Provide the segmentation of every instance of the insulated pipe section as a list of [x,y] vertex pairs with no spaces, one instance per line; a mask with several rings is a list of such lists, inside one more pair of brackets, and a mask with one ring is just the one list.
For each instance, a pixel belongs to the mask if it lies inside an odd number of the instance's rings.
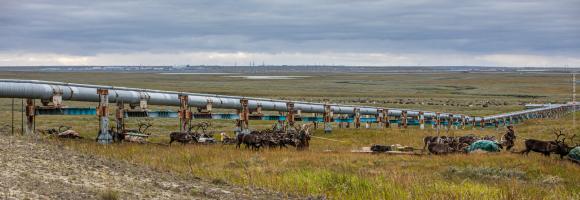
[[[97,93],[98,88],[109,89],[109,102],[121,102],[131,104],[137,104],[142,100],[146,100],[148,104],[153,105],[180,106],[179,94],[188,95],[189,106],[200,107],[205,107],[211,101],[213,107],[217,108],[232,109],[241,109],[240,101],[243,97],[176,92],[105,86],[39,81],[9,80],[0,80],[0,97],[13,98],[49,99],[57,93],[61,94],[63,100],[94,102],[99,102],[99,97]],[[249,108],[255,110],[260,104],[263,111],[274,111],[287,112],[286,101],[256,98],[248,98]],[[331,110],[336,114],[355,114],[353,109],[359,107],[361,115],[377,115],[380,108],[364,106],[350,106],[331,104]],[[320,103],[299,102],[295,102],[295,109],[307,113],[324,113],[324,104]],[[388,108],[388,116],[401,116],[402,110],[398,109]],[[411,117],[415,117],[419,115],[419,111],[407,110],[407,116]],[[424,112],[424,116],[428,118],[437,115],[433,112]],[[443,118],[448,118],[446,114],[441,116]]]
[[[99,98],[97,91],[98,88],[109,89],[109,102],[120,102],[132,104],[138,104],[142,100],[146,100],[148,104],[155,105],[180,106],[179,95],[188,95],[188,105],[196,107],[205,107],[211,101],[214,108],[235,109],[241,109],[240,99],[244,98],[248,99],[249,109],[256,110],[260,104],[263,111],[272,111],[287,112],[287,101],[270,99],[208,94],[194,93],[188,93],[132,88],[97,85],[78,84],[57,82],[48,81],[0,79],[0,97],[15,98],[49,99],[56,94],[62,95],[63,100],[98,102]],[[354,109],[359,108],[361,115],[377,115],[380,108],[374,107],[331,104],[330,106],[333,113],[338,114],[347,114],[354,115]],[[324,104],[307,102],[293,101],[295,110],[307,113],[324,113]],[[558,108],[560,105],[534,109],[500,115],[490,116],[482,119],[488,120],[535,112],[550,109]],[[440,119],[461,119],[461,115],[448,113],[440,113]],[[388,110],[388,116],[402,116],[402,109],[383,108]],[[420,111],[412,110],[407,110],[407,117],[418,117]],[[434,112],[423,112],[425,118],[434,118],[438,115]],[[475,120],[480,121],[482,117],[476,117],[464,116],[467,121]]]

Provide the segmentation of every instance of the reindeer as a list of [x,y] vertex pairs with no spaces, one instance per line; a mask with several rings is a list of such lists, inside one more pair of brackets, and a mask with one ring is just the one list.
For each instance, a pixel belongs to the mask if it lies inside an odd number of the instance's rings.
[[310,126],[304,124],[298,131],[298,136],[297,138],[299,142],[296,147],[300,150],[307,149],[309,146],[309,142],[311,138],[310,135]]
[[185,144],[190,143],[194,138],[190,133],[184,132],[173,132],[171,133],[170,134],[170,140],[169,144],[170,146],[172,142],[176,141],[180,143]]
[[[554,130],[554,134],[556,135],[556,139],[553,141],[545,141],[533,139],[525,139],[525,150],[521,151],[522,154],[528,155],[530,151],[541,153],[545,156],[550,156],[551,153],[559,154],[562,159],[572,149],[567,145],[565,143],[566,137],[562,130]],[[563,135],[565,139],[559,140]],[[572,138],[576,137],[574,135]]]
[[429,142],[428,147],[429,152],[438,155],[443,155],[454,152],[454,149],[447,144],[445,143],[430,143]]
[[254,150],[259,150],[262,144],[260,139],[255,131],[251,132],[253,133],[247,134],[238,134],[237,139],[237,143],[236,148],[240,148],[240,147],[243,142],[246,146],[246,148],[250,148],[250,147]]

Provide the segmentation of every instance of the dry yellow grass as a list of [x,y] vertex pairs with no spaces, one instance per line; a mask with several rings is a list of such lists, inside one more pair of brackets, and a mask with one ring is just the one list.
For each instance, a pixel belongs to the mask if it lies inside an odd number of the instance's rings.
[[[106,146],[99,145],[89,141],[57,141],[86,153],[124,160],[134,163],[150,166],[157,170],[178,172],[186,176],[193,176],[251,187],[260,187],[288,193],[315,196],[322,195],[337,199],[578,199],[580,195],[580,167],[570,162],[554,157],[547,158],[534,153],[527,157],[507,152],[488,154],[436,156],[405,156],[377,155],[350,153],[351,149],[369,145],[374,143],[391,144],[396,143],[421,147],[422,136],[437,134],[432,130],[420,130],[413,128],[405,130],[392,129],[336,129],[334,133],[325,135],[317,131],[317,136],[344,141],[339,142],[317,139],[312,140],[309,151],[297,151],[293,149],[265,149],[258,152],[243,149],[238,151],[234,146],[212,145],[174,145],[170,147],[155,145],[117,144]],[[533,120],[517,126],[519,138],[529,138],[552,139],[551,128],[567,126],[558,121],[552,120]],[[464,130],[455,130],[440,134],[457,135],[471,133],[481,135],[500,135],[495,129],[475,130],[468,129]],[[522,149],[523,141],[519,140],[516,149]],[[164,137],[160,141],[167,142]]]

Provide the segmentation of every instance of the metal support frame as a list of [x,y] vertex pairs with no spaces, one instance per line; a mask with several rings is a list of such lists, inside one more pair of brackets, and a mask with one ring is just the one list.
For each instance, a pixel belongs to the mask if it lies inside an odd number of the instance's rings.
[[441,121],[441,115],[440,117],[441,113],[439,112],[437,112],[436,115],[436,119],[434,125],[435,129],[438,130],[440,129]]
[[327,133],[331,133],[332,131],[332,127],[331,120],[332,122],[333,113],[331,109],[331,106],[326,103],[324,106],[324,111],[323,115],[324,123],[324,132]]
[[465,115],[461,115],[461,129],[464,129],[466,125],[466,120]]
[[294,103],[292,102],[288,102],[286,103],[287,109],[286,121],[287,123],[289,128],[292,129],[294,128],[295,120],[295,114]]
[[[314,130],[318,129],[318,122],[316,121],[311,122],[313,123],[313,128]],[[315,119],[316,118],[318,117],[318,113],[312,113],[312,115]]]
[[424,112],[420,111],[419,114],[419,118],[418,116],[419,121],[420,129],[424,129],[425,127],[425,119]]
[[408,127],[407,118],[407,112],[406,110],[402,110],[401,113],[401,122],[400,120],[401,127],[406,129]]
[[383,113],[384,120],[383,120],[385,123],[385,128],[390,128],[390,121],[388,113],[389,111],[388,109],[385,109],[383,110],[384,114]]
[[447,129],[450,130],[452,128],[454,128],[454,125],[455,119],[452,114],[449,114],[448,117],[447,122],[448,120]]
[[97,93],[99,95],[100,99],[99,105],[97,110],[97,114],[100,120],[99,133],[98,137],[97,138],[98,143],[103,144],[111,144],[113,139],[112,136],[109,132],[109,118],[108,103],[109,103],[108,99],[109,91],[106,89],[99,89],[98,88]]
[[236,120],[236,127],[234,131],[238,134],[248,134],[250,133],[249,126],[249,121],[250,111],[248,105],[248,99],[244,98],[243,97],[240,101],[241,106],[241,110],[237,110],[239,115],[239,118],[240,119]]
[[263,116],[262,105],[263,104],[258,104],[256,110],[256,115],[261,116]]
[[[116,125],[116,133],[114,134],[118,134],[121,133],[125,131],[125,123],[124,118],[125,114],[124,103],[122,102],[117,102],[117,106],[115,115]],[[118,138],[118,135],[113,135],[113,139]]]
[[384,110],[383,108],[379,108],[376,115],[375,116],[378,126],[378,127],[383,128],[384,126]]
[[355,128],[359,129],[361,124],[360,119],[361,115],[360,114],[360,108],[356,107],[354,109],[354,124]]
[[191,116],[191,112],[189,109],[188,100],[188,96],[186,95],[180,95],[179,97],[180,103],[180,107],[178,112],[179,118],[179,131],[183,133],[188,131],[190,121],[192,114]]
[[26,120],[25,133],[29,135],[35,134],[34,133],[35,127],[34,128],[35,122],[35,103],[34,99],[26,99]]

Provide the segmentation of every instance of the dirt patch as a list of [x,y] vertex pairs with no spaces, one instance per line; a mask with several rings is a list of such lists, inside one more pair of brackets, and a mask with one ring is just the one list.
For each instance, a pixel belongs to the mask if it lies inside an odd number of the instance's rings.
[[167,172],[159,172],[146,167],[133,165],[126,162],[105,159],[72,151],[63,146],[54,145],[43,141],[26,138],[6,136],[0,136],[0,199],[94,199],[114,197],[121,199],[276,199],[289,198],[282,194],[256,189],[250,189],[231,186],[225,183],[214,183],[196,178],[183,177]]

